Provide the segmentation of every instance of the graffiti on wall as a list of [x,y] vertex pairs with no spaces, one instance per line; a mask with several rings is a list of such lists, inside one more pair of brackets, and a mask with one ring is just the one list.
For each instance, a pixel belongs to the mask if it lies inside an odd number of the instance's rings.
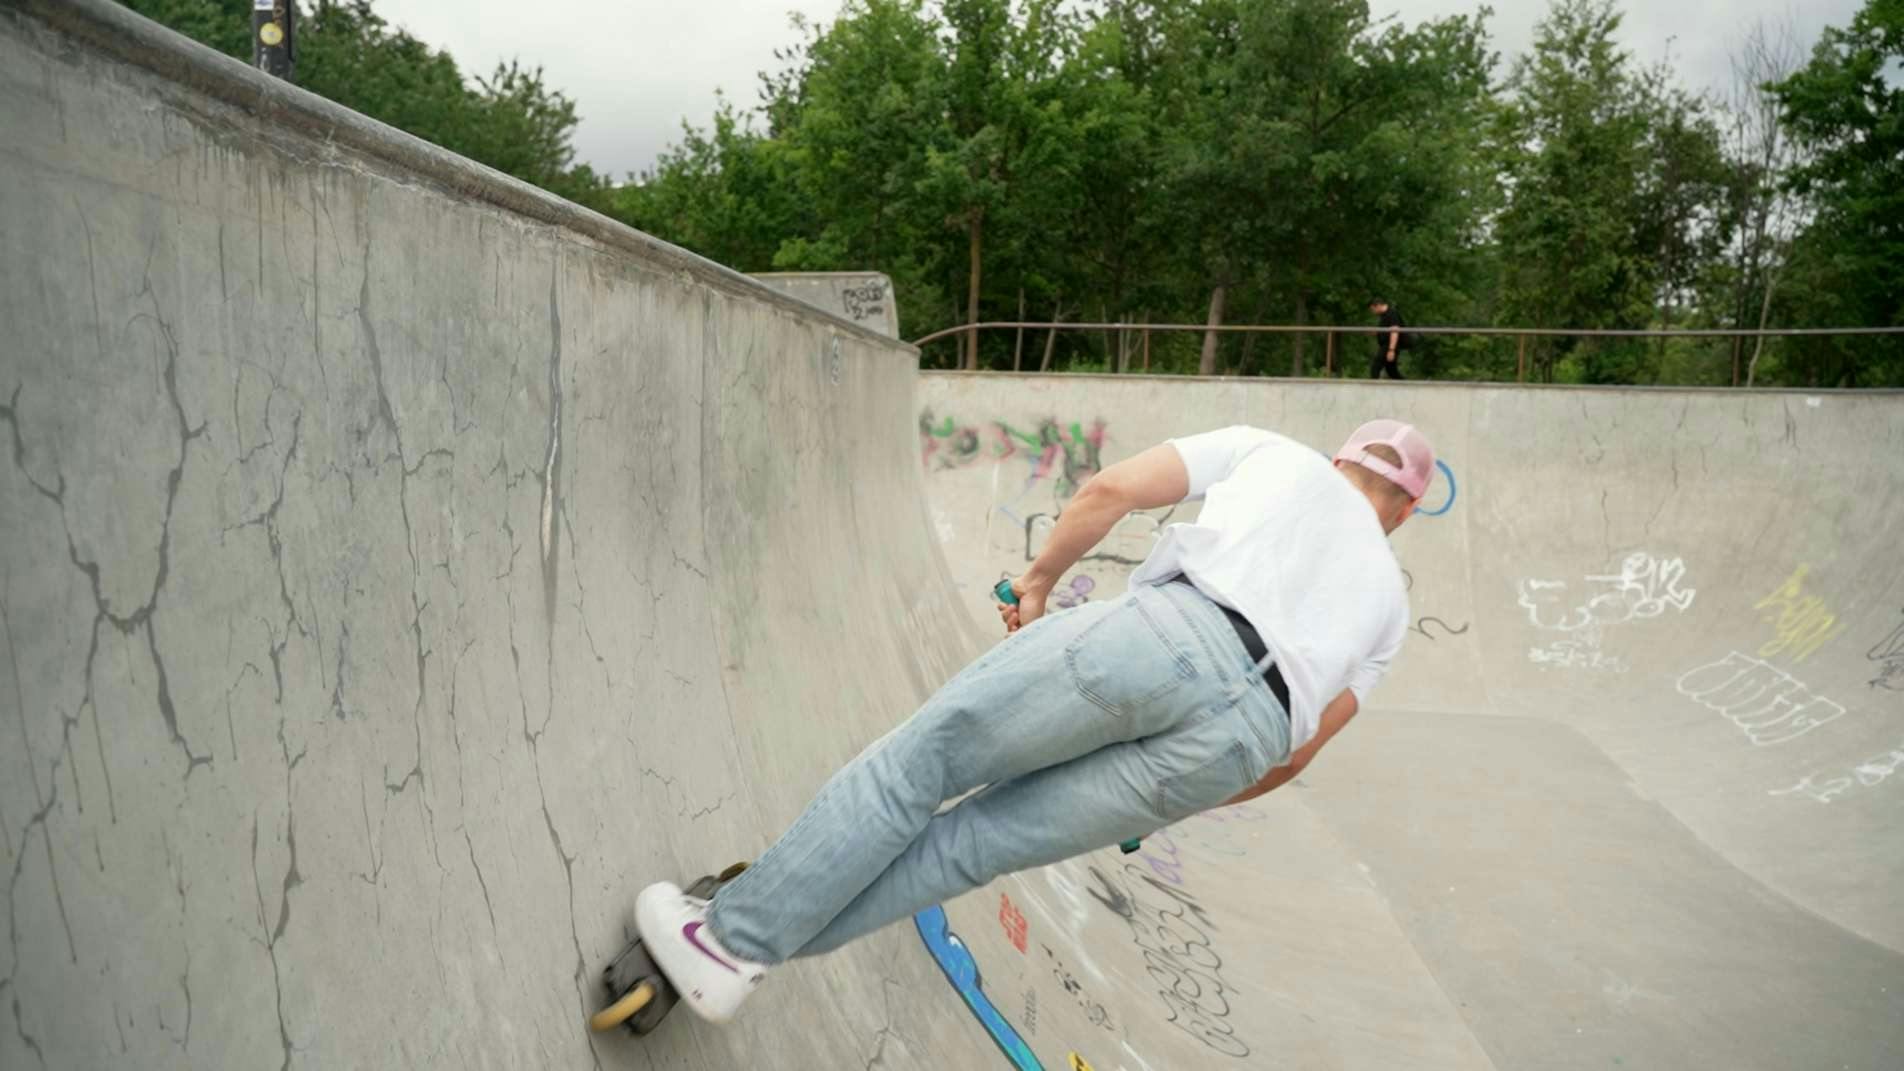
[[1682,613],[1691,607],[1698,591],[1681,585],[1687,571],[1683,559],[1659,557],[1641,550],[1624,556],[1616,573],[1584,576],[1585,598],[1572,592],[1567,580],[1527,579],[1520,582],[1517,604],[1527,612],[1530,625],[1543,632],[1557,634],[1543,645],[1530,647],[1528,654],[1531,663],[1545,667],[1578,668],[1626,672],[1626,660],[1602,650],[1608,630],[1634,622],[1658,618],[1670,611]]
[[1841,776],[1827,777],[1808,775],[1791,787],[1769,791],[1768,795],[1810,799],[1825,804],[1856,789],[1876,787],[1889,779],[1904,767],[1904,742],[1882,754],[1869,757]]
[[1095,589],[1096,580],[1088,574],[1079,574],[1071,577],[1069,583],[1054,590],[1049,597],[1049,604],[1056,609],[1070,609],[1088,602],[1090,594]]
[[1438,638],[1430,628],[1431,624],[1446,637],[1456,637],[1464,635],[1470,630],[1471,623],[1465,622],[1458,626],[1454,626],[1438,616],[1422,616],[1411,626],[1411,630],[1432,641]]
[[1223,959],[1212,943],[1213,923],[1208,913],[1187,890],[1164,884],[1133,863],[1125,863],[1122,875],[1113,876],[1093,865],[1088,870],[1098,887],[1089,890],[1091,896],[1129,925],[1149,976],[1166,1008],[1166,1022],[1216,1052],[1240,1059],[1249,1056],[1250,1048],[1237,1034],[1236,1025],[1230,1021],[1232,989],[1222,976]]
[[[1070,609],[1088,603],[1097,585],[1097,579],[1087,574],[1080,573],[1070,576],[1067,582],[1053,589],[1047,597],[1047,611]],[[998,580],[1016,579],[1006,574],[1001,574]]]
[[842,304],[848,316],[857,321],[884,316],[887,299],[887,284],[882,280],[874,280],[857,287],[848,287],[841,290]]
[[919,423],[922,459],[929,468],[958,468],[983,460],[1001,462],[1016,458],[1027,464],[1027,486],[1051,480],[1058,501],[1066,500],[1101,467],[1106,428],[1102,420],[1093,421],[1088,428],[1080,421],[1062,422],[1054,418],[1043,419],[1031,431],[1002,420],[967,425],[951,417],[937,418],[929,407],[921,412]]
[[1027,950],[1029,925],[1028,921],[1022,912],[1011,900],[1009,895],[1001,894],[999,917],[1001,927],[1011,944],[1022,954]]
[[1016,1071],[1043,1071],[1043,1066],[1025,1040],[999,1010],[984,990],[978,966],[963,940],[949,928],[949,921],[942,905],[920,911],[914,918],[915,925],[930,953],[956,991]]
[[1722,715],[1739,727],[1757,747],[1783,744],[1845,715],[1845,706],[1817,694],[1793,676],[1765,662],[1736,651],[1717,661],[1688,670],[1675,681],[1679,693]]
[[[1435,632],[1439,631],[1444,637],[1458,637],[1467,634],[1471,627],[1471,622],[1464,622],[1457,626],[1438,616],[1426,615],[1419,617],[1409,629],[1419,634],[1429,641],[1434,641],[1438,638]],[[1403,568],[1402,572],[1406,592],[1412,592],[1415,581],[1411,571]]]
[[1457,497],[1458,483],[1454,471],[1444,460],[1436,459],[1436,466],[1444,478],[1447,488],[1446,498],[1438,507],[1432,508],[1417,506],[1417,513],[1422,516],[1437,517],[1445,515],[1452,509]]
[[[1109,562],[1133,568],[1141,563],[1175,513],[1176,506],[1157,511],[1132,513],[1118,520],[1102,540],[1079,560]],[[1035,513],[1026,517],[1023,523],[1025,534],[1024,558],[1028,562],[1035,561],[1056,526],[1059,514]]]
[[1803,662],[1827,642],[1838,635],[1845,627],[1819,596],[1804,592],[1804,584],[1810,569],[1809,564],[1798,565],[1784,582],[1753,606],[1761,615],[1761,620],[1773,628],[1774,636],[1760,647],[1758,653],[1762,658],[1785,654],[1795,662]]
[[1053,977],[1067,994],[1072,997],[1090,1024],[1116,1034],[1116,1027],[1105,1005],[1087,992],[1083,983],[1067,966],[1050,946],[1042,945],[1043,950],[1052,969]]
[[[944,906],[933,906],[914,915],[915,926],[932,957],[961,998],[1016,1071],[1043,1071],[1043,1065],[1024,1038],[1036,1034],[1039,1014],[1036,991],[1025,991],[1023,1017],[1025,1032],[1022,1036],[985,991],[979,966],[966,943],[951,930]],[[1116,1027],[1104,1003],[1093,998],[1051,947],[1040,944],[1056,981],[1077,1003],[1091,1024],[1116,1034]],[[1001,894],[998,918],[1008,940],[1022,954],[1028,949],[1029,921],[1007,894]],[[1090,1066],[1074,1051],[1069,1057],[1072,1066]]]
[[1904,692],[1904,623],[1901,623],[1867,652],[1867,659],[1875,664],[1877,676],[1868,683],[1870,687]]
[[949,417],[936,421],[930,408],[921,411],[919,426],[922,460],[929,469],[943,470],[964,467],[987,456],[998,457],[998,444],[994,441],[990,450],[986,449],[986,437],[979,427],[959,424]]
[[1022,451],[1031,465],[1030,482],[1056,479],[1055,491],[1060,498],[1069,498],[1083,483],[1100,470],[1105,428],[1103,421],[1094,421],[1088,431],[1078,421],[1062,427],[1054,418],[1039,423],[1035,433],[1023,432],[1004,422],[996,423],[999,430]]

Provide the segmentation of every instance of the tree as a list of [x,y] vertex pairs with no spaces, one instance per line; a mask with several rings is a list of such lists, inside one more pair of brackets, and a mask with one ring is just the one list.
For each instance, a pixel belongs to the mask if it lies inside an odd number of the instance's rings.
[[[1282,298],[1276,303],[1297,324],[1310,323],[1319,309],[1358,318],[1371,292],[1401,277],[1443,266],[1450,252],[1471,250],[1488,198],[1479,158],[1491,63],[1479,17],[1438,20],[1414,28],[1371,24],[1364,0],[1204,0],[1181,25],[1189,37],[1176,56],[1180,72],[1166,114],[1169,200],[1182,208],[1178,223],[1208,295],[1208,322],[1219,324],[1234,289],[1251,284]],[[1206,335],[1200,370],[1216,371],[1216,335]],[[1300,335],[1292,348],[1292,375],[1306,372],[1305,346]]]
[[[1183,3],[1112,0],[1096,20],[1080,28],[1052,94],[1057,113],[1050,147],[1055,160],[1029,168],[1034,178],[1019,189],[1036,202],[1013,214],[1026,226],[1014,268],[1049,312],[1044,318],[1060,320],[1073,313],[1117,322],[1153,308],[1168,315],[1177,306],[1171,256],[1168,199],[1160,194],[1164,163],[1160,135],[1159,99],[1167,93],[1169,24]],[[1117,354],[1107,340],[1100,355],[1087,358],[1115,371]],[[1082,361],[1088,345],[1073,337],[1069,351]],[[1047,336],[1046,359],[1057,353],[1057,333]]]
[[711,129],[704,131],[683,123],[683,142],[666,150],[640,180],[614,191],[611,213],[638,228],[659,235],[718,262],[749,273],[772,270],[783,243],[807,230],[812,214],[803,209],[785,158],[785,144],[756,132],[728,101],[719,101]]
[[[1790,189],[1809,199],[1815,213],[1797,239],[1793,253],[1794,286],[1787,289],[1790,323],[1904,324],[1898,295],[1904,292],[1904,88],[1890,72],[1904,57],[1904,0],[1869,0],[1847,28],[1827,28],[1806,66],[1769,88],[1780,104],[1782,123],[1809,155],[1789,176]],[[1904,384],[1904,341],[1884,339],[1809,339],[1782,348],[1781,372],[1788,380],[1814,385]]]
[[247,63],[251,62],[253,54],[252,33],[252,5],[250,0],[120,0],[126,7],[187,37]]
[[[1761,27],[1743,46],[1728,111],[1680,87],[1669,64],[1641,68],[1617,45],[1619,0],[1553,0],[1534,47],[1496,87],[1487,11],[1414,23],[1371,18],[1368,0],[853,0],[823,25],[793,19],[801,38],[762,77],[756,107],[721,102],[635,181],[615,189],[572,156],[576,106],[533,68],[512,61],[472,80],[446,55],[386,24],[367,0],[319,0],[300,30],[300,79],[332,99],[745,271],[879,269],[894,278],[903,335],[1004,318],[1363,324],[1370,295],[1393,295],[1416,324],[1471,322],[1563,328],[1895,322],[1900,278],[1900,92],[1885,75],[1904,47],[1904,0],[1871,0],[1850,27],[1828,31],[1806,68]],[[1727,381],[1724,354],[1698,345],[1593,340],[1536,344],[1537,377],[1592,382]],[[1824,384],[1904,381],[1904,356],[1895,342],[1788,340],[1740,352],[1741,379]],[[927,356],[960,367],[1124,369],[1138,346],[1135,332],[1050,333],[1027,360],[1024,337],[970,335]],[[1144,367],[1159,371],[1310,373],[1315,361],[1304,339],[1208,332],[1146,341]],[[249,6],[240,0],[129,0],[130,4],[235,55],[249,56]],[[1425,339],[1412,364],[1429,376],[1488,379],[1514,374],[1513,348],[1488,339]]]
[[[574,166],[571,138],[577,122],[573,101],[545,85],[540,69],[525,69],[513,61],[499,66],[491,76],[470,86],[450,56],[390,26],[374,11],[371,0],[323,0],[303,13],[297,29],[297,81],[302,87],[370,117],[591,207],[606,205],[607,183],[588,168]],[[251,10],[246,0],[126,0],[130,8],[249,63]]]
[[[1803,201],[1787,186],[1786,177],[1800,162],[1798,146],[1781,121],[1781,105],[1769,87],[1792,74],[1800,65],[1800,52],[1789,23],[1770,25],[1760,20],[1747,29],[1732,53],[1732,82],[1722,134],[1726,173],[1719,201],[1722,248],[1710,264],[1705,283],[1711,324],[1758,329],[1766,326],[1790,245],[1804,214]],[[1753,378],[1765,339],[1753,341],[1746,370],[1742,373],[1743,346],[1733,346],[1729,382],[1735,385]]]
[[[1058,0],[1026,0],[1016,11],[1011,0],[943,0],[945,65],[945,140],[927,148],[926,173],[918,190],[949,227],[966,239],[966,323],[977,323],[984,290],[985,236],[988,230],[1017,238],[1004,251],[1008,263],[1027,247],[1026,236],[1049,221],[1053,206],[1075,182],[1075,137],[1064,111],[1060,75],[1073,44],[1073,21],[1062,14]],[[980,338],[973,333],[965,346],[964,367],[978,367]]]
[[774,256],[774,267],[784,270],[878,269],[893,277],[904,331],[911,334],[957,322],[949,297],[963,290],[955,284],[959,250],[950,247],[942,213],[936,219],[921,190],[927,178],[929,153],[949,148],[947,74],[936,23],[921,0],[849,0],[835,21],[823,29],[809,28],[809,41],[786,55],[789,68],[764,80],[763,111],[768,120],[768,136],[781,146],[788,177],[809,220],[787,235]]
[[[1661,67],[1642,77],[1642,99],[1648,106],[1648,126],[1642,147],[1646,166],[1636,177],[1634,235],[1637,255],[1649,261],[1656,311],[1654,327],[1676,327],[1676,310],[1691,301],[1696,285],[1725,242],[1723,207],[1728,177],[1718,126],[1704,102],[1669,84]],[[1625,371],[1623,382],[1657,382],[1665,362],[1665,338],[1656,341],[1650,363]]]
[[[1502,167],[1509,195],[1497,228],[1504,265],[1502,311],[1508,322],[1534,327],[1627,328],[1642,326],[1650,316],[1658,273],[1653,255],[1636,228],[1646,175],[1652,170],[1650,144],[1656,109],[1647,85],[1632,69],[1630,56],[1614,43],[1621,19],[1610,0],[1557,0],[1538,28],[1533,52],[1516,62],[1501,115]],[[1536,368],[1550,382],[1562,360],[1571,359],[1568,372],[1590,382],[1632,381],[1634,347],[1579,345],[1575,339],[1561,339],[1536,348]]]

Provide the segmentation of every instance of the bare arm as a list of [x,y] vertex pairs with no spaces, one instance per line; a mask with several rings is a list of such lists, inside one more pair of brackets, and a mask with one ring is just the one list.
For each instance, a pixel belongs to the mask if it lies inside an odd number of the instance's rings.
[[999,606],[1009,632],[1042,616],[1046,597],[1060,578],[1085,554],[1095,547],[1119,521],[1133,511],[1175,505],[1189,494],[1189,473],[1175,447],[1165,442],[1106,468],[1091,478],[1066,505],[1045,546],[1025,574],[1014,581],[1013,588],[1021,600],[1017,606]]
[[1220,806],[1227,806],[1248,801],[1271,791],[1300,775],[1324,745],[1338,733],[1358,713],[1359,703],[1353,691],[1346,689],[1324,708],[1316,735],[1293,753],[1288,764],[1271,770],[1262,780]]

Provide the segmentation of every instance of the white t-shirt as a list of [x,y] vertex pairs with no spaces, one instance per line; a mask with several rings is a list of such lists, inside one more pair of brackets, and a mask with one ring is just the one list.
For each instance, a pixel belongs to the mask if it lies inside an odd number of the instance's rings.
[[1210,598],[1239,612],[1257,629],[1290,690],[1292,747],[1300,747],[1317,733],[1321,709],[1347,687],[1364,703],[1402,646],[1409,612],[1403,575],[1372,505],[1322,454],[1285,436],[1246,426],[1235,426],[1171,441],[1189,471],[1189,499],[1205,500],[1196,524],[1172,524],[1129,580],[1132,585],[1164,583],[1181,572]]

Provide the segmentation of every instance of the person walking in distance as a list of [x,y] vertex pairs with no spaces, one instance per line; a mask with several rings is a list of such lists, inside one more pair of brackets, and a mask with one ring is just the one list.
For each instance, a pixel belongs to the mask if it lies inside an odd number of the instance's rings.
[[[1045,865],[1144,835],[1203,810],[1252,799],[1294,779],[1357,712],[1400,651],[1409,620],[1406,584],[1387,537],[1412,515],[1435,470],[1434,450],[1420,431],[1396,420],[1362,424],[1331,459],[1302,443],[1265,430],[1240,425],[1166,441],[1098,472],[1067,504],[1044,549],[997,607],[1008,636],[948,681],[911,716],[836,773],[780,838],[708,901],[661,881],[636,896],[636,925],[657,965],[698,1015],[724,1023],[776,964],[828,951],[1014,871]],[[1118,597],[1045,614],[1059,580],[1128,513],[1202,499],[1197,521],[1170,525]]]
[[1403,320],[1399,313],[1386,299],[1376,298],[1369,303],[1370,310],[1378,316],[1378,326],[1383,329],[1376,336],[1376,350],[1370,363],[1370,379],[1379,379],[1386,375],[1398,381],[1404,379],[1398,364],[1400,351],[1410,348]]

